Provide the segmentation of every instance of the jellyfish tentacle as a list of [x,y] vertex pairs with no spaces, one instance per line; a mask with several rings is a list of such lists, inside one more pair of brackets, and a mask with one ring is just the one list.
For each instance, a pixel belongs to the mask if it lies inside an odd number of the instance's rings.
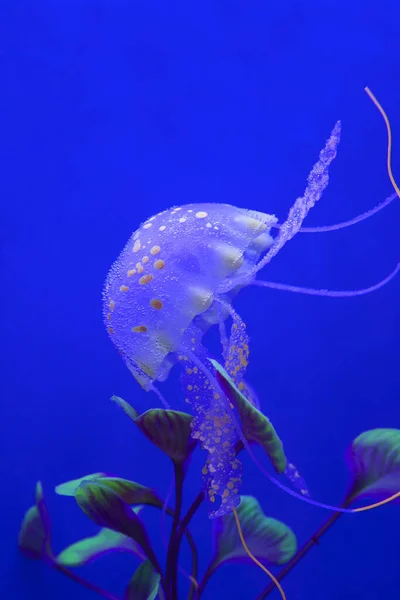
[[367,87],[363,88],[367,94],[375,105],[381,114],[385,123],[387,131],[387,169],[390,180],[394,189],[399,197],[400,199],[400,189],[397,184],[394,178],[392,171],[391,163],[392,141],[392,136],[390,122],[388,117],[384,109],[370,89]]
[[383,287],[388,283],[396,276],[400,269],[400,263],[398,263],[393,271],[389,275],[379,282],[367,288],[355,290],[339,290],[317,289],[278,283],[261,280],[254,280],[250,285],[261,287],[265,287],[278,290],[309,295],[338,298],[342,298],[359,296],[371,293]]
[[380,507],[393,501],[400,497],[400,491],[399,491],[385,499],[375,503],[354,509],[339,507],[314,500],[307,495],[301,495],[294,490],[286,486],[267,471],[254,455],[249,445],[247,444],[246,448],[249,453],[252,460],[262,473],[273,483],[283,491],[296,498],[308,504],[324,509],[336,512],[347,513],[352,513],[365,512]]
[[148,389],[156,394],[159,399],[163,405],[164,405],[165,409],[169,410],[171,408],[169,404],[165,399],[163,395],[153,383],[150,383]]
[[[398,196],[397,192],[396,192],[377,205],[373,208],[349,220],[332,225],[309,227],[301,227],[299,230],[300,233],[321,233],[340,230],[357,224],[373,216],[393,202]],[[272,224],[271,227],[279,229],[282,225],[278,223],[279,224]]]
[[254,556],[248,547],[244,538],[243,532],[240,523],[239,517],[236,509],[234,507],[233,513],[236,524],[238,530],[238,534],[242,545],[245,551],[251,560],[262,570],[266,573],[275,585],[280,593],[282,600],[287,600],[283,589],[280,583],[276,577]]
[[228,337],[226,331],[225,321],[222,313],[221,306],[219,306],[218,311],[218,324],[219,328],[220,338],[222,349],[222,355],[224,359],[225,362],[228,354],[229,344],[229,342]]

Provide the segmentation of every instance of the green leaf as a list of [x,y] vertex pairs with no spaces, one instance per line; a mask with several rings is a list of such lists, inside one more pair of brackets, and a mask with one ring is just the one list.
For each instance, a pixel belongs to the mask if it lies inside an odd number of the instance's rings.
[[125,592],[123,600],[155,600],[158,593],[160,581],[160,575],[155,571],[153,566],[149,560],[145,560],[136,570]]
[[128,536],[138,543],[148,557],[152,560],[153,564],[157,563],[151,544],[144,525],[138,516],[132,510],[128,504],[122,500],[118,494],[110,488],[97,482],[83,481],[80,485],[76,493],[75,498],[78,505],[89,518],[102,527],[108,528]]
[[18,545],[20,550],[27,558],[36,559],[42,559],[43,555],[43,548],[47,538],[47,532],[46,532],[42,522],[36,505],[34,505],[26,512],[20,530],[18,540]]
[[82,481],[88,480],[92,481],[96,480],[100,477],[107,475],[101,472],[97,472],[89,475],[60,484],[56,486],[55,491],[58,495],[69,496],[74,496],[78,488]]
[[97,535],[82,539],[63,550],[57,557],[57,563],[69,567],[79,567],[90,563],[108,554],[116,552],[124,552],[134,554],[143,560],[146,558],[144,552],[136,542],[130,538],[118,532],[106,528],[102,528]]
[[142,414],[140,414],[129,404],[121,398],[113,395],[112,399],[135,423],[144,435],[155,445],[170,457],[174,462],[182,464],[188,459],[196,446],[197,442],[191,436],[191,424],[193,417],[189,414],[178,411],[159,409],[151,409]]
[[[289,561],[296,554],[297,544],[296,538],[292,530],[280,521],[265,516],[257,500],[250,496],[242,496],[237,511],[244,539],[249,549],[258,560],[280,565]],[[251,562],[240,540],[234,515],[230,513],[214,520],[213,527],[214,556],[210,568],[213,572],[220,565],[227,562]]]
[[109,488],[119,495],[122,500],[128,504],[133,505],[137,505],[141,504],[154,506],[160,509],[163,505],[163,501],[153,489],[135,482],[125,479],[116,477],[108,476],[102,473],[96,473],[58,485],[55,490],[59,495],[71,496],[75,497],[81,483],[84,482],[95,482],[101,485]]
[[115,477],[101,477],[97,482],[111,489],[126,503],[130,505],[134,505],[141,504],[154,506],[158,508],[162,508],[163,504],[162,500],[154,490],[150,488],[129,480]]
[[128,416],[134,421],[139,415],[139,414],[131,405],[121,398],[115,395],[111,397],[111,400],[117,404],[125,413]]
[[219,384],[230,402],[237,408],[244,436],[248,442],[253,442],[259,445],[263,448],[270,459],[277,473],[284,473],[287,466],[287,459],[285,455],[282,443],[269,419],[259,411],[256,407],[252,405],[240,391],[224,368],[215,360],[209,359],[216,370],[216,376]]
[[191,436],[191,428],[192,416],[182,412],[172,410],[156,409],[151,409],[142,414],[135,419],[135,423],[148,439],[177,463],[183,463],[189,458],[195,447],[196,443]]
[[[365,497],[372,497],[377,500],[384,499],[400,491],[400,430],[379,428],[364,432],[355,439],[347,452],[347,462],[352,475],[352,482],[347,495],[347,501],[353,501]],[[400,497],[393,502],[400,502]]]
[[42,486],[38,481],[36,488],[36,505],[32,506],[25,514],[20,530],[18,538],[18,545],[21,552],[28,558],[37,560],[51,554],[51,524],[44,498]]

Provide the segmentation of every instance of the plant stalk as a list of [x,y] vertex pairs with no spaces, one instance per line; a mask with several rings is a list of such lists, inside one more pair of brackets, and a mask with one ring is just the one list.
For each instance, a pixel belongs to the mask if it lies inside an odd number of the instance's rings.
[[[345,513],[339,512],[334,512],[323,524],[309,539],[298,551],[295,555],[276,576],[276,577],[279,582],[290,573],[290,572],[301,559],[315,546],[319,545],[319,541],[323,534]],[[270,593],[276,589],[276,585],[272,582],[257,596],[256,600],[264,600]],[[341,508],[347,508],[351,502],[351,498],[348,498],[341,506]]]
[[62,573],[68,577],[72,580],[86,588],[102,596],[108,600],[120,600],[118,597],[108,592],[102,588],[88,581],[67,568],[56,561],[55,557],[48,557],[48,561],[51,567]]
[[178,578],[177,574],[178,570],[178,558],[180,542],[178,535],[178,531],[182,507],[183,485],[184,475],[183,466],[179,463],[174,462],[175,494],[175,507],[171,532],[167,555],[166,578],[166,590],[170,600],[178,600]]
[[[193,600],[196,596],[196,592],[197,586],[195,582],[197,582],[198,572],[198,557],[197,548],[194,541],[192,536],[188,530],[186,530],[186,535],[188,543],[191,549],[192,555],[192,571],[191,575],[192,577],[191,584],[187,600]],[[180,542],[182,538],[177,537],[177,551],[179,557]]]
[[208,567],[203,577],[202,581],[201,581],[197,590],[197,595],[196,600],[200,600],[200,599],[209,580],[215,571],[215,563],[212,562]]
[[[186,533],[190,547],[192,547],[192,545],[189,538],[189,532],[188,527],[191,520],[197,511],[204,499],[204,492],[199,492],[194,501],[193,501],[186,514],[179,526],[176,539],[177,552],[179,553],[179,550],[183,535]],[[193,541],[194,549],[192,548],[193,559],[192,566],[192,575],[196,581],[197,579],[197,567],[198,569],[197,551]],[[187,600],[198,600],[198,587],[192,582]]]
[[189,508],[187,513],[181,522],[180,525],[177,537],[178,543],[180,543],[181,539],[185,532],[187,530],[191,520],[197,511],[204,499],[204,491],[200,491],[196,497]]

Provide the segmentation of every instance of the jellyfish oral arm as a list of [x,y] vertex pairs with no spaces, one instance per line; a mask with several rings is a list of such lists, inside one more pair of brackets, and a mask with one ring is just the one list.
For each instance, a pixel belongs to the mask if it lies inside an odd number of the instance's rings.
[[288,218],[280,227],[278,235],[275,241],[267,253],[255,267],[252,273],[254,275],[267,264],[271,261],[271,260],[287,242],[295,236],[301,228],[303,222],[309,211],[321,197],[323,192],[328,185],[329,177],[328,170],[337,153],[337,148],[340,140],[341,124],[339,120],[333,129],[331,134],[327,141],[325,147],[320,151],[319,159],[312,169],[308,177],[308,184],[303,196],[297,199],[289,212]]

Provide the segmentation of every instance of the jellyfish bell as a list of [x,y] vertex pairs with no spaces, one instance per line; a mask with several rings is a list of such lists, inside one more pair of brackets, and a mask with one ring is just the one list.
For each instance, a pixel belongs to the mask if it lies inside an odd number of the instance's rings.
[[145,389],[149,389],[153,381],[165,381],[183,345],[191,347],[199,343],[208,329],[229,316],[227,309],[217,301],[222,298],[230,302],[248,278],[260,257],[274,243],[270,233],[271,225],[278,220],[270,215],[222,204],[189,204],[165,211],[149,219],[134,233],[110,271],[104,291],[104,309],[106,325],[111,338],[120,351],[129,368]]

